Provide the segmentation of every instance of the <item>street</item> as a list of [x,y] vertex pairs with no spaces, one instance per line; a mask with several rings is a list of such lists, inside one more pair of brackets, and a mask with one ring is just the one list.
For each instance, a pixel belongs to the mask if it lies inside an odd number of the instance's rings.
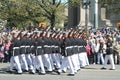
[[58,73],[53,72],[49,74],[44,75],[40,75],[36,73],[37,74],[32,74],[24,73],[20,75],[16,74],[10,74],[4,71],[8,70],[9,63],[0,63],[0,80],[119,80],[120,78],[120,65],[116,65],[116,70],[109,70],[110,66],[109,64],[107,70],[103,70],[99,69],[103,66],[101,65],[93,65],[93,64],[86,67],[87,68],[82,69],[74,76],[67,76],[67,75],[69,71],[68,69],[67,73],[63,73],[60,75],[56,74]]

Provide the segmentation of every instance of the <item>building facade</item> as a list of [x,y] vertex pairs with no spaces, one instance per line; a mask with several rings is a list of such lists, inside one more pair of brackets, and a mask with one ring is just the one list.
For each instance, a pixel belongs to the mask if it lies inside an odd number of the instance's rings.
[[[120,7],[119,6],[120,4],[118,3],[116,4],[110,5],[106,7],[104,5],[104,7],[99,4],[98,5],[98,28],[105,27],[116,27],[116,25],[119,21],[120,23],[120,14],[116,14],[112,12],[112,9],[118,8],[119,9]],[[82,5],[76,6],[75,7],[70,5],[69,4],[68,11],[68,26],[71,27],[76,28],[74,27],[78,26],[82,27],[86,25],[85,24],[86,18],[85,20],[86,15],[85,8],[84,9]],[[93,29],[94,27],[94,22],[95,24],[94,17],[95,4],[95,0],[90,0],[91,2],[91,3],[88,9],[88,26],[92,27]]]

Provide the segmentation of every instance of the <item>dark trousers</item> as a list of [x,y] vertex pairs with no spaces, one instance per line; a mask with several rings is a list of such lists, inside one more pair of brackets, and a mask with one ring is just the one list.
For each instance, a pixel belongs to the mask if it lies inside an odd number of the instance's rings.
[[6,54],[5,52],[4,57],[4,62],[6,62],[4,63],[9,62],[9,54]]

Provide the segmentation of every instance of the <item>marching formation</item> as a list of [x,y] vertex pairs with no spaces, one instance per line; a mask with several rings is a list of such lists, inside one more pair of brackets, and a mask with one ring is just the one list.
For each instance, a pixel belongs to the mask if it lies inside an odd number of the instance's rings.
[[79,30],[75,31],[72,28],[71,30],[63,32],[55,32],[37,31],[27,32],[27,33],[24,31],[16,33],[13,32],[12,35],[11,46],[12,52],[12,56],[10,59],[10,72],[14,72],[14,69],[16,69],[18,74],[22,74],[24,71],[28,71],[33,74],[35,74],[38,70],[39,74],[43,75],[47,73],[45,72],[50,72],[54,71],[58,73],[59,74],[61,74],[61,72],[66,72],[67,68],[68,69],[70,70],[69,75],[74,76],[80,68],[89,65],[89,63],[86,52],[86,47],[87,43],[86,42],[85,37]]

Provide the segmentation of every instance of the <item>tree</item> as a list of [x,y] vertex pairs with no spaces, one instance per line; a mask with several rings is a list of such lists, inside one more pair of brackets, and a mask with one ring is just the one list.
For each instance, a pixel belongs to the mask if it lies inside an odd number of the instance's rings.
[[20,26],[27,26],[22,24],[26,24],[24,23],[31,21],[37,24],[40,22],[45,21],[50,22],[51,26],[52,26],[51,29],[53,29],[53,27],[54,27],[56,23],[60,22],[60,20],[64,20],[65,18],[64,14],[65,2],[64,4],[60,2],[63,0],[1,0],[0,5],[1,5],[0,8],[0,18],[3,19],[7,20],[10,26],[15,26],[13,25]]
[[68,0],[70,5],[75,6],[77,6],[81,4],[83,0]]
[[24,27],[28,25],[24,24],[29,21],[35,22],[37,25],[38,23],[41,19],[39,18],[43,16],[42,15],[36,16],[39,12],[40,14],[40,9],[38,9],[38,5],[37,7],[36,3],[33,3],[33,0],[1,0],[0,14],[0,18],[2,19],[6,19],[8,21],[8,25],[11,26],[16,26],[20,27],[18,26],[22,27],[20,26]]
[[64,9],[65,11],[65,4],[67,3],[62,3],[62,0],[37,0],[39,1],[39,5],[42,10],[42,15],[47,18],[50,22],[51,29],[52,29],[56,26],[54,25],[61,20],[64,20],[65,18]]
[[80,4],[80,1],[82,0],[69,0],[65,3],[62,3],[62,0],[1,0],[0,14],[0,18],[3,19],[7,20],[9,24],[7,25],[12,26],[21,26],[19,27],[24,26],[22,27],[26,26],[26,23],[30,21],[31,21],[37,24],[40,22],[44,22],[45,21],[51,25],[51,29],[52,29],[56,26],[55,25],[66,19],[64,12],[66,5],[67,4],[76,5]]

